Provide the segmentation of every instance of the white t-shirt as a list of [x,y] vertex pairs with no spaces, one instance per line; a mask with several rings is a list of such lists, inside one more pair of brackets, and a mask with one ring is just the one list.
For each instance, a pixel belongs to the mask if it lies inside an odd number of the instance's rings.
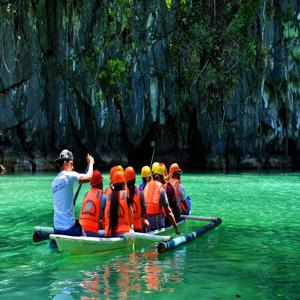
[[59,230],[67,230],[71,228],[75,223],[74,209],[73,200],[73,184],[79,182],[79,178],[83,175],[73,171],[61,171],[54,179],[51,186],[54,199],[54,227]]

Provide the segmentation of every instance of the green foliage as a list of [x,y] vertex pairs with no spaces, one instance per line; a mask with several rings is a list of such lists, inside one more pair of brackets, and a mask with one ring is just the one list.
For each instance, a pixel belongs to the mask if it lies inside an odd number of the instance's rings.
[[123,76],[126,71],[126,66],[124,62],[118,59],[111,59],[107,61],[107,66],[103,67],[100,71],[98,75],[98,77],[101,81],[110,86],[114,86],[121,80]]
[[296,21],[297,12],[294,7],[294,4],[290,3],[291,4],[288,4],[285,10],[281,11],[281,17],[283,22],[285,23],[293,20]]
[[293,48],[291,52],[292,59],[299,65],[300,65],[300,49],[298,48]]
[[109,1],[110,7],[109,5],[108,12],[109,18],[114,20],[115,21],[120,23],[122,27],[128,27],[129,21],[132,15],[132,11],[131,7],[132,3],[133,0],[118,0],[116,1]]
[[236,2],[241,2],[237,13],[236,13],[226,29],[226,34],[229,38],[233,38],[237,40],[243,39],[247,37],[248,29],[251,24],[260,0],[241,0],[243,1],[238,1]]
[[165,0],[166,6],[170,9],[172,4],[172,0]]
[[[165,1],[167,8],[168,8],[170,9],[172,5],[172,0],[165,0]],[[189,1],[190,0],[180,0],[181,7],[182,5],[183,7],[187,5]]]
[[256,57],[257,53],[257,46],[255,42],[256,41],[250,41],[246,43],[245,44],[245,48],[243,54],[243,62],[247,65],[253,65],[255,62]]
[[[172,66],[170,77],[173,77],[179,87],[178,96],[178,101],[190,105],[198,99],[190,95],[197,95],[194,91],[201,91],[201,98],[206,100],[209,105],[218,106],[225,97],[230,98],[234,85],[237,84],[240,70],[247,68],[254,64],[263,65],[261,62],[267,53],[263,47],[257,41],[252,38],[251,27],[254,23],[257,9],[262,0],[234,0],[220,3],[213,0],[194,2],[192,6],[187,4],[191,1],[184,1],[185,7],[181,6],[177,15],[179,19],[178,24],[179,29],[173,37],[168,46],[169,55]],[[172,2],[168,1],[167,6]]]
[[82,66],[84,71],[88,71],[94,69],[95,65],[95,58],[93,54],[88,53],[84,55],[81,61]]
[[297,27],[290,21],[286,21],[288,22],[283,22],[284,32],[284,37],[287,39],[295,39],[299,38],[299,31]]
[[180,3],[182,6],[186,6],[188,4],[189,0],[180,0]]
[[96,95],[97,99],[101,102],[104,102],[105,100],[105,98],[101,90],[100,89],[97,93],[96,91]]

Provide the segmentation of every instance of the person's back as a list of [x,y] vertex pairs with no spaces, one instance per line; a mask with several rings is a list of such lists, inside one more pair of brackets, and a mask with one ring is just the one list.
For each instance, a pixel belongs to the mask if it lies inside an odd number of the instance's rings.
[[99,236],[99,231],[102,227],[101,223],[105,206],[106,199],[103,190],[103,178],[101,174],[98,170],[94,170],[90,183],[92,187],[87,193],[84,198],[82,204],[79,220],[81,226],[84,232],[88,236]]
[[[171,209],[175,218],[176,222],[180,221],[181,209],[179,208],[175,194],[175,191],[172,185],[168,182],[166,182],[165,187],[165,189],[169,203]],[[167,217],[166,219],[166,226],[169,226],[170,224],[168,221]]]
[[147,183],[144,191],[144,195],[147,208],[147,218],[150,224],[150,230],[158,229],[165,226],[164,220],[164,216],[167,216],[170,222],[174,228],[176,234],[180,234],[173,214],[169,205],[166,193],[162,186],[165,182],[164,177],[164,172],[162,166],[158,165],[153,170],[153,180]]
[[146,185],[150,180],[151,182],[151,170],[149,166],[144,166],[141,171],[142,182],[139,186],[139,189],[143,192]]
[[104,215],[105,213],[105,236],[115,236],[133,230],[134,226],[133,221],[133,214],[131,206],[129,201],[128,192],[125,188],[125,179],[123,173],[120,171],[118,171],[113,174],[111,181],[113,188],[110,193],[107,194],[106,205]]
[[59,230],[66,230],[72,227],[75,223],[74,211],[73,198],[73,184],[78,183],[79,179],[79,174],[75,172],[71,171],[67,171],[63,170],[57,175],[53,181],[51,186],[52,188],[52,192],[54,196],[54,227]]
[[143,191],[142,191],[137,187],[135,185],[136,178],[136,174],[134,168],[129,166],[125,169],[125,173],[124,174],[127,187],[127,188],[129,192],[129,198],[131,206],[132,206],[134,218],[134,230],[140,232],[144,231],[144,227],[147,227],[149,224],[146,218],[146,205],[145,203]]
[[182,171],[177,163],[173,163],[170,167],[170,169],[169,173],[171,178],[170,177],[169,183],[173,186],[175,193],[176,200],[181,214],[188,214],[188,206],[186,201],[185,192],[181,183],[180,179]]
[[144,194],[147,210],[147,218],[150,224],[149,230],[155,230],[161,228],[165,226],[164,220],[163,209],[162,200],[160,200],[167,196],[165,196],[165,192],[163,191],[161,183],[156,180],[151,180],[153,181],[148,182],[144,190]]
[[61,169],[59,173],[54,179],[51,186],[54,200],[53,204],[54,212],[54,233],[58,234],[75,235],[81,235],[82,233],[81,227],[77,221],[76,223],[74,212],[75,200],[73,204],[73,187],[74,183],[84,183],[89,182],[92,175],[94,161],[93,157],[88,154],[87,157],[87,162],[89,166],[88,170],[86,174],[80,174],[74,171],[73,170],[73,155],[70,151],[65,149],[60,153],[59,157],[55,162],[59,164]]

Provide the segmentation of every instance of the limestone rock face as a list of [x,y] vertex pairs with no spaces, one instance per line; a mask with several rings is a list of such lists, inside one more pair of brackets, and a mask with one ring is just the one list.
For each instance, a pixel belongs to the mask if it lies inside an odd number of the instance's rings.
[[[230,9],[233,17],[237,15],[233,6],[221,7],[221,1],[214,1],[217,7],[211,13],[212,26],[216,27],[214,50],[205,52],[205,44],[211,37],[206,35],[195,13],[213,7],[196,1],[169,1],[169,8],[164,0],[132,1],[76,1],[33,0],[29,1],[0,1],[0,162],[10,171],[32,171],[55,170],[52,162],[64,147],[74,152],[76,161],[83,164],[86,152],[93,154],[100,167],[108,167],[114,163],[129,164],[140,167],[150,162],[153,149],[149,144],[155,140],[155,160],[164,161],[167,165],[175,160],[186,168],[201,169],[254,169],[299,167],[300,89],[300,6],[298,1],[281,1],[277,0],[249,1],[255,3],[254,15],[246,33],[252,40],[257,58],[247,66],[235,61],[239,51],[230,53],[233,64],[225,71],[215,75],[227,80],[235,69],[235,84],[218,87],[218,95],[210,94],[211,87],[203,88],[212,77],[212,71],[225,62],[214,53],[222,50],[222,17],[221,12]],[[193,62],[189,66],[196,76],[187,79],[187,57],[181,54],[198,43],[203,46],[195,56],[195,61],[201,62],[198,68]],[[197,41],[175,40],[185,32],[188,40],[190,30],[196,30],[201,43]],[[180,45],[178,55],[171,55],[177,41]]]

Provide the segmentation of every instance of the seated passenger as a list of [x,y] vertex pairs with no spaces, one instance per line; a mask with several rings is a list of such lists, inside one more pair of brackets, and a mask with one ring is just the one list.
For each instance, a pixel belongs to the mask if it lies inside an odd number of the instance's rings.
[[99,236],[99,230],[102,229],[102,221],[106,202],[106,198],[103,192],[103,178],[101,174],[98,170],[94,170],[91,179],[90,184],[92,187],[86,194],[83,200],[79,220],[81,226],[84,234],[88,236]]
[[118,166],[113,166],[110,170],[110,175],[109,177],[110,181],[109,185],[105,190],[105,195],[110,194],[112,190],[112,186],[111,182],[113,174],[115,173],[113,172],[120,171],[123,173],[124,173],[123,167],[120,165],[116,165]]
[[[129,195],[130,203],[132,207],[134,216],[134,230],[138,232],[142,232],[145,231],[144,228],[149,226],[149,223],[146,218],[146,206],[143,192],[139,188],[135,186],[136,176],[135,170],[131,167],[130,166],[125,169],[125,180],[129,191]],[[150,172],[150,167],[149,170]]]
[[134,225],[134,220],[132,208],[130,204],[130,198],[129,200],[128,190],[125,189],[125,179],[124,175],[121,171],[117,171],[112,174],[111,182],[112,190],[108,191],[106,195],[107,197],[106,202],[105,213],[104,211],[105,219],[105,236],[117,236],[121,234],[126,232],[133,231]]
[[93,173],[94,158],[88,154],[86,158],[88,165],[88,170],[86,174],[80,174],[74,171],[73,170],[73,162],[74,160],[72,152],[66,149],[64,149],[59,156],[55,161],[60,165],[60,171],[51,184],[54,201],[54,234],[60,234],[67,235],[78,236],[82,235],[82,229],[78,221],[75,219],[74,210],[76,198],[73,199],[73,185],[76,183],[81,183],[79,184],[90,182],[90,179]]
[[149,181],[151,181],[152,177],[151,179],[151,171],[149,166],[144,166],[141,171],[141,175],[142,179],[143,182],[139,185],[139,189],[143,192],[146,185]]
[[[166,182],[167,183],[163,184],[163,188],[165,189],[169,203],[170,207],[175,218],[176,222],[180,221],[181,215],[181,211],[177,203],[177,200],[175,195],[175,191],[172,185],[168,182],[168,178],[167,169],[164,163],[162,162],[161,161],[160,165],[163,169],[163,173],[164,179]],[[165,224],[166,226],[170,226],[171,225],[168,219],[169,218],[165,218]]]
[[188,214],[188,206],[185,195],[185,192],[181,183],[180,179],[182,171],[177,163],[173,163],[170,167],[169,172],[170,179],[169,181],[170,183],[173,187],[175,191],[175,195],[178,207],[179,207],[181,215],[182,214]]
[[152,164],[151,171],[152,177],[154,175],[154,171],[157,165],[158,167],[159,163],[160,162],[155,162]]
[[167,198],[166,193],[162,186],[165,183],[163,173],[163,168],[160,166],[156,166],[153,170],[153,180],[147,183],[144,191],[144,195],[147,209],[147,218],[150,224],[150,230],[153,230],[165,227],[164,219],[164,215],[166,214],[170,222],[173,226],[175,230],[176,234],[181,234],[176,224],[174,216],[172,212]]

